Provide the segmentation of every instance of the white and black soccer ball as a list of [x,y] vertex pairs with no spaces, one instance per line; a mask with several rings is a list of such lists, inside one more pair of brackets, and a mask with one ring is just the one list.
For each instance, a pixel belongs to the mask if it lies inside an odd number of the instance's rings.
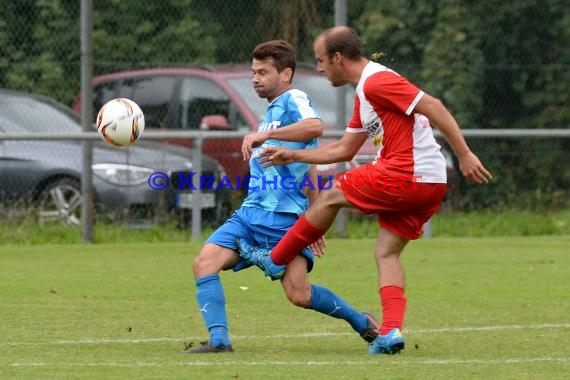
[[124,98],[116,98],[109,101],[102,106],[98,113],[96,124],[98,132],[102,139],[111,145],[121,147],[127,146],[136,143],[144,131],[145,124],[144,115],[141,109],[134,101]]

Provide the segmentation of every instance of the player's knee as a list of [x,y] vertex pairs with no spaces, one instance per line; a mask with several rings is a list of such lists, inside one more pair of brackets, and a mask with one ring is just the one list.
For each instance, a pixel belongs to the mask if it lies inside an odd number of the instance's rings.
[[331,189],[321,192],[316,202],[320,202],[324,205],[331,207],[337,207],[339,208],[345,206],[346,202],[343,191],[339,188],[334,186]]
[[287,297],[291,303],[298,307],[307,308],[309,307],[311,299],[311,295],[310,290],[296,288],[294,289],[290,289],[286,290]]
[[205,269],[207,260],[201,255],[199,255],[194,259],[193,263],[193,267],[194,273],[198,273]]
[[304,308],[308,308],[310,304],[310,295],[308,296],[305,294],[293,294],[295,295],[288,296],[288,298],[295,306]]
[[390,250],[385,249],[383,250],[377,250],[375,253],[376,259],[379,261],[386,261],[399,260],[399,258],[401,254],[401,250],[394,249]]
[[194,259],[193,264],[193,271],[197,279],[205,275],[210,274],[218,273],[220,270],[219,265],[214,261],[210,255],[206,255],[201,253]]

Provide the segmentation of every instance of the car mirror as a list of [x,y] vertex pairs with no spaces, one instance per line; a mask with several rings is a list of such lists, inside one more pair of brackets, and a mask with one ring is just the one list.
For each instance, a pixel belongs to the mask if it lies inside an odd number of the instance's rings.
[[228,120],[225,116],[221,115],[208,115],[201,118],[200,129],[203,130],[225,130],[229,129],[229,124]]

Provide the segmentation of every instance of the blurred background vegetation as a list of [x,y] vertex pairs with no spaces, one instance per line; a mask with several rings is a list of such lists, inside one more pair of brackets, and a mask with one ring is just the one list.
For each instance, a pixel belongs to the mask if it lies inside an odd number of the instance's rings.
[[[506,128],[570,128],[570,8],[565,0],[527,0],[523,2],[439,0],[407,0],[379,1],[347,0],[347,24],[355,28],[361,36],[368,54],[383,53],[380,62],[401,73],[429,93],[441,99],[454,114],[463,128],[501,129]],[[299,61],[313,64],[312,41],[323,29],[334,24],[334,0],[291,0],[287,1],[259,0],[236,1],[218,0],[173,0],[151,1],[125,0],[95,0],[93,4],[93,29],[94,75],[138,67],[183,65],[191,63],[248,63],[253,46],[265,40],[280,38],[290,40],[298,49]],[[4,1],[0,10],[0,87],[48,95],[70,105],[80,89],[80,0],[19,0]],[[469,143],[497,178],[491,186],[474,188],[460,179],[452,206],[466,210],[519,208],[543,212],[570,207],[570,139],[514,139],[471,139]]]

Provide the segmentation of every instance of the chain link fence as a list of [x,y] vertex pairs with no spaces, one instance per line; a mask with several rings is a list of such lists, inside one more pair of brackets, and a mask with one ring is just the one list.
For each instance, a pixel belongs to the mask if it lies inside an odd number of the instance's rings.
[[[93,35],[94,112],[107,100],[121,95],[139,102],[147,119],[147,129],[194,130],[225,128],[238,135],[254,129],[266,105],[251,89],[248,66],[253,47],[264,40],[283,38],[292,42],[298,51],[297,85],[311,94],[330,131],[343,130],[336,118],[335,92],[325,79],[315,74],[312,41],[319,32],[335,23],[335,2],[330,0],[250,0],[241,2],[176,0],[145,2],[136,1],[93,0]],[[403,74],[427,92],[443,100],[464,129],[568,129],[570,124],[570,50],[565,48],[570,37],[570,12],[564,0],[530,1],[516,3],[399,0],[390,2],[352,1],[346,2],[346,20],[360,33],[368,55]],[[75,0],[22,0],[2,4],[0,17],[0,133],[64,133],[78,127],[80,106],[81,39],[80,2]],[[469,144],[496,177],[489,187],[475,187],[464,183],[455,159],[449,154],[450,189],[445,210],[520,209],[543,212],[570,208],[570,139],[563,134],[557,137],[469,137]],[[176,221],[175,225],[188,227],[192,196],[150,190],[147,179],[151,172],[167,172],[169,180],[178,181],[195,166],[192,142],[185,138],[159,142],[144,140],[131,149],[119,150],[97,143],[94,152],[94,181],[98,218],[135,224],[146,218],[155,222]],[[81,156],[78,141],[30,141],[22,140],[0,140],[1,207],[4,218],[21,218],[20,204],[40,211],[39,221],[61,220],[77,225],[76,202],[80,202]],[[204,140],[202,170],[220,182],[225,174],[232,180],[232,187],[202,198],[203,219],[215,226],[236,206],[245,193],[237,184],[248,173],[239,153],[240,137],[226,139]],[[347,115],[351,114],[353,90],[347,89]],[[52,99],[72,108],[71,112],[51,103]],[[225,116],[225,120],[205,119],[212,114]],[[325,175],[337,168],[322,168]],[[35,94],[29,97],[9,90]]]

